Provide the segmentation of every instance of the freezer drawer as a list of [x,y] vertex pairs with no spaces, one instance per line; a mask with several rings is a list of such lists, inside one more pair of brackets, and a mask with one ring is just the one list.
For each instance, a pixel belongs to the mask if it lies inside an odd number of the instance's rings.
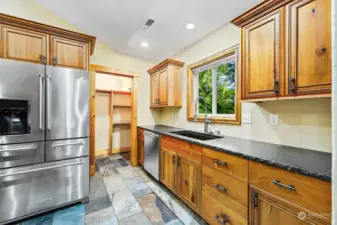
[[27,165],[44,162],[45,143],[43,142],[39,142],[35,143],[16,144],[8,145],[0,145],[0,169],[19,166]]
[[89,195],[89,160],[87,156],[83,158],[40,164],[29,166],[3,170],[0,173],[0,224],[6,222],[53,208],[68,203],[83,199]]
[[57,160],[74,158],[78,157],[87,156],[89,155],[89,138],[82,138],[80,139],[73,139],[57,141],[47,141],[46,144],[46,161],[53,161]]

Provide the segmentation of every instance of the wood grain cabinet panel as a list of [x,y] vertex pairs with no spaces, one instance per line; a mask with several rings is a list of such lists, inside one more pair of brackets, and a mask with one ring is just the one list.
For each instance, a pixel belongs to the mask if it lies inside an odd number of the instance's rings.
[[158,72],[159,80],[159,104],[162,105],[168,104],[168,84],[168,68],[166,68]]
[[245,219],[248,219],[248,184],[245,182],[223,173],[207,166],[202,166],[202,192],[216,199],[226,206],[231,208],[232,211],[238,214]]
[[193,209],[194,211],[199,212],[201,193],[201,166],[188,160],[182,157],[178,157],[177,168],[177,180],[178,178],[177,185],[177,192],[181,199]]
[[181,69],[184,63],[169,59],[167,59],[147,71],[150,75],[150,82],[151,86],[150,91],[150,107],[181,107],[182,103],[182,71]]
[[249,24],[242,29],[243,41],[243,52],[242,89],[244,99],[252,98],[275,97],[283,94],[283,85],[281,85],[283,80],[282,69],[282,46],[283,34],[282,23],[284,12],[282,8],[268,15]]
[[50,64],[57,66],[73,68],[78,69],[87,70],[88,68],[89,61],[88,48],[89,47],[87,43],[77,42],[78,41],[69,40],[53,36],[51,39],[51,49],[52,55]]
[[166,149],[162,147],[161,150],[161,163],[160,161],[161,172],[160,181],[168,188],[175,193],[176,189],[176,179],[177,181],[176,174],[176,169],[177,157],[176,153]]
[[288,94],[293,95],[302,95],[326,93],[331,93],[331,0],[296,0],[286,6],[286,16],[287,20],[286,27],[287,36],[286,57],[287,61],[286,68],[286,89]]
[[[3,53],[2,58],[23,61],[34,63],[38,63],[40,64],[47,63],[48,57],[48,36],[49,35],[29,30],[12,27],[6,26],[2,26],[2,39]],[[41,58],[42,56],[46,57],[46,61]]]
[[248,160],[235,156],[221,152],[218,152],[207,148],[203,148],[203,165],[205,165],[224,173],[237,178],[246,182],[248,182]]
[[251,199],[252,199],[250,207],[250,225],[314,225],[327,225],[331,224],[330,219],[324,218],[320,214],[314,213],[292,203],[285,200],[272,195],[266,192],[256,189],[252,187],[250,193]]
[[184,158],[194,162],[198,164],[201,164],[202,154],[202,147],[199,145],[192,144],[188,142],[179,140],[171,137],[166,136],[162,136],[161,139],[161,146],[165,147],[165,148],[175,152],[177,153]]
[[159,96],[158,77],[158,73],[156,73],[150,76],[150,83],[151,87],[150,85],[151,97],[151,103],[150,101],[151,106],[156,106],[158,103]]
[[208,224],[213,225],[222,225],[220,224],[227,225],[247,225],[248,221],[232,211],[231,207],[222,204],[209,195],[203,193],[202,196],[202,216],[203,218]]
[[249,164],[249,183],[254,186],[279,197],[295,203],[317,213],[323,214],[331,216],[332,196],[331,183],[298,174],[256,162],[250,161]]

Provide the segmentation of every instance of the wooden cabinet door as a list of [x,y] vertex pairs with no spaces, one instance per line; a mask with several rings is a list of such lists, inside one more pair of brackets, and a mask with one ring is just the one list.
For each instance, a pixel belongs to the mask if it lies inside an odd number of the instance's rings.
[[327,93],[331,92],[331,10],[331,0],[296,0],[286,6],[286,12],[287,24],[286,29],[287,35],[286,60],[286,92],[291,95],[293,94],[298,95],[312,94]]
[[201,185],[201,169],[199,165],[184,158],[179,156],[177,164],[177,192],[178,196],[196,212],[200,212]]
[[162,105],[167,105],[168,103],[168,87],[169,89],[168,80],[168,68],[166,68],[158,72],[159,80],[159,104]]
[[68,67],[78,69],[87,70],[88,68],[89,61],[88,50],[88,44],[66,39],[61,38],[53,36],[52,39],[51,48],[52,56],[49,63],[55,66]]
[[177,157],[176,153],[175,153],[164,148],[161,148],[161,163],[160,161],[161,168],[161,172],[160,181],[168,188],[174,192],[176,188],[176,169]]
[[[48,35],[24,29],[17,28],[8,26],[2,26],[2,47],[3,53],[2,57],[7,59],[24,61],[34,63],[47,63],[48,57]],[[46,57],[45,60],[41,56]]]
[[283,225],[287,224],[292,225],[326,225],[330,224],[329,219],[320,217],[320,215],[313,213],[290,202],[286,202],[286,201],[266,193],[260,191],[258,192],[251,190],[251,194],[250,215],[250,225]]
[[137,138],[138,143],[137,144],[137,150],[138,164],[142,165],[143,167],[144,165],[144,140],[140,138]]
[[283,95],[284,91],[283,85],[284,79],[282,73],[284,72],[282,68],[283,61],[282,54],[282,49],[283,31],[282,27],[283,23],[284,11],[282,8],[260,19],[255,21],[244,27],[242,31],[243,38],[242,79],[242,91],[243,99],[273,97]]
[[151,94],[150,99],[151,97],[151,103],[150,101],[151,106],[154,106],[158,104],[158,77],[157,73],[150,75],[150,81],[151,79],[150,83],[151,85],[150,90],[151,88]]

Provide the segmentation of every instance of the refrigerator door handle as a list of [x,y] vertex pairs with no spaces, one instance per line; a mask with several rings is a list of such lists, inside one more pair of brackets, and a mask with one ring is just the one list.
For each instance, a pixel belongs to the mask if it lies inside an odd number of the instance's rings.
[[43,76],[41,75],[39,75],[39,128],[42,133],[44,129],[43,126],[43,103],[44,105],[43,100]]
[[0,178],[6,177],[8,176],[12,176],[25,174],[29,173],[42,171],[59,168],[62,167],[78,165],[83,164],[83,159],[78,159],[76,162],[66,163],[56,165],[48,166],[44,166],[36,168],[24,170],[23,171],[19,171],[10,173],[2,174],[0,172]]
[[35,145],[28,145],[30,146],[26,146],[16,147],[4,149],[0,149],[0,153],[3,152],[19,151],[27,151],[34,150],[34,152],[37,148],[37,146]]
[[53,144],[52,146],[53,148],[58,147],[68,146],[75,145],[84,145],[84,142],[75,142],[71,143],[65,143]]
[[51,84],[50,86],[51,77],[48,75],[46,75],[47,92],[47,112],[46,110],[47,118],[47,130],[50,131],[51,131],[50,111],[51,103],[50,105],[51,99]]

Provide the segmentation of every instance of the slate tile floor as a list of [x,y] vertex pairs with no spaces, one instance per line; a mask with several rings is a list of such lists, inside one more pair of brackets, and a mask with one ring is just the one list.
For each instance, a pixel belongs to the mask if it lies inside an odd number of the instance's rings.
[[97,158],[96,172],[95,176],[90,178],[91,189],[90,190],[89,203],[85,205],[81,204],[59,210],[55,212],[36,217],[19,223],[21,225],[120,225],[199,225],[207,224],[200,217],[191,210],[164,187],[150,176],[140,167],[131,167],[127,161],[120,155],[114,155],[109,157],[101,157]]

